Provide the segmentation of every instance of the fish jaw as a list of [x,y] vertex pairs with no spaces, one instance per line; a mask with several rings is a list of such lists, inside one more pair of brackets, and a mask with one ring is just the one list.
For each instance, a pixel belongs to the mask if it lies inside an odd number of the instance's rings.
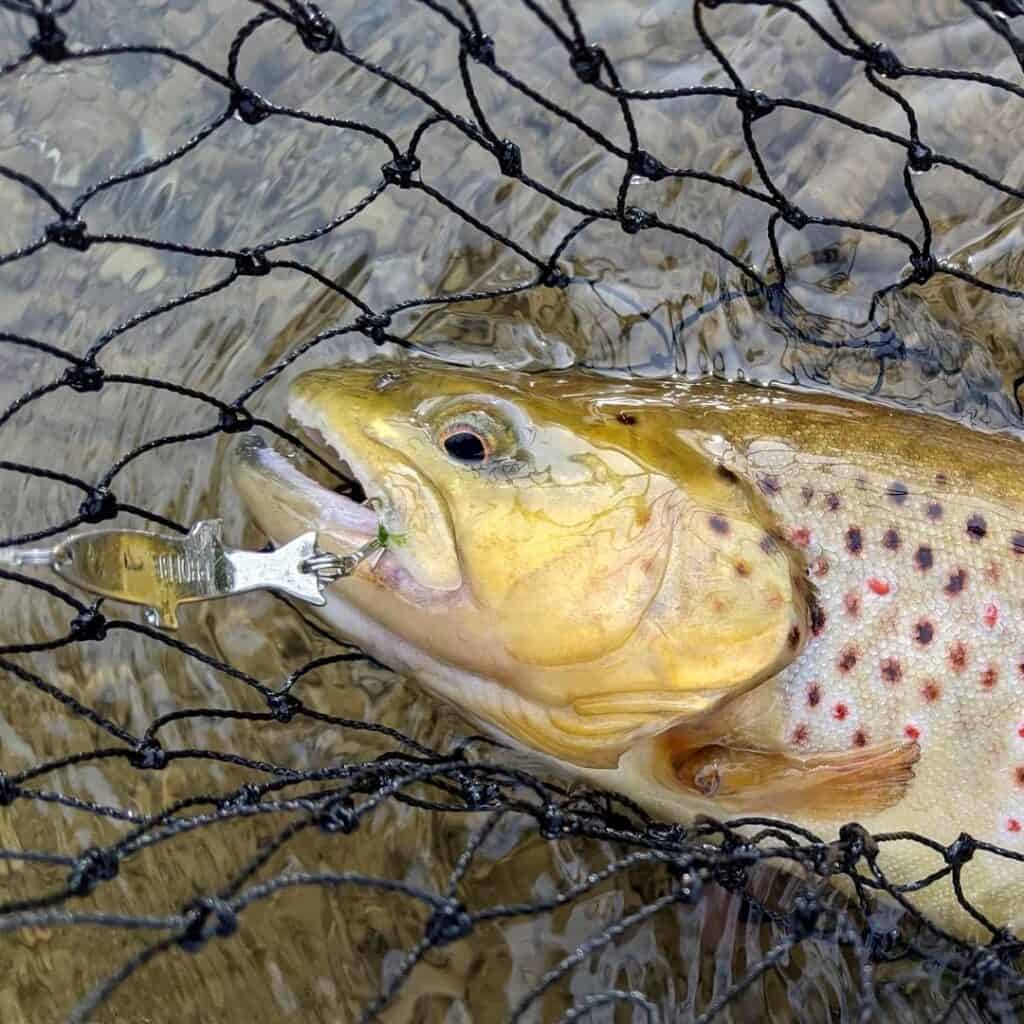
[[296,379],[289,393],[289,414],[299,427],[322,438],[338,458],[346,463],[377,510],[378,526],[393,543],[388,545],[391,559],[421,587],[430,591],[457,592],[462,586],[462,573],[450,516],[443,496],[403,452],[403,437],[390,429],[390,419],[378,412],[378,393],[361,375],[346,386],[338,387],[338,376],[313,372]]

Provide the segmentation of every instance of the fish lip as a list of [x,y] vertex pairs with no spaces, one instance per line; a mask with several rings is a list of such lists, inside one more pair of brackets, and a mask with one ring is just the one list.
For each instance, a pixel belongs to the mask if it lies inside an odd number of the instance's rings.
[[[259,434],[251,433],[241,436],[234,445],[231,455],[234,470],[248,471],[278,490],[299,492],[315,504],[318,515],[305,514],[292,504],[290,511],[318,533],[329,533],[354,548],[379,534],[380,518],[374,509],[326,487],[304,472],[286,456],[272,447]],[[243,495],[246,505],[250,504],[249,499]],[[279,541],[291,538],[274,538]]]

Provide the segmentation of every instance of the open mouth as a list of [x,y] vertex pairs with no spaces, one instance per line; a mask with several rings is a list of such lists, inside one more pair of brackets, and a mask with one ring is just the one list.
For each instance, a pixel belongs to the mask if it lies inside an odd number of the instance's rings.
[[304,427],[293,419],[288,422],[288,429],[298,442],[299,446],[293,445],[280,438],[274,448],[286,457],[291,459],[298,470],[321,486],[361,505],[367,502],[367,493],[348,461],[340,456],[317,429]]
[[364,486],[347,463],[321,438],[304,431],[296,434],[300,447],[279,438],[272,447],[257,435],[243,435],[233,451],[233,477],[245,500],[266,533],[278,543],[286,542],[299,533],[310,529],[333,537],[343,550],[359,546],[378,534],[379,516],[372,502],[368,501]]

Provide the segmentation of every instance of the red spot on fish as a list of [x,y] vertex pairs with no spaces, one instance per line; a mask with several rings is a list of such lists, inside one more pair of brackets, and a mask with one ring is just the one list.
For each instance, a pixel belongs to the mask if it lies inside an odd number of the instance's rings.
[[909,740],[914,741],[918,740],[920,736],[920,730],[915,724],[907,724],[903,729],[904,734]]
[[790,533],[790,538],[793,544],[802,547],[807,547],[811,539],[811,534],[809,529],[805,527],[799,527],[794,529]]
[[1006,825],[1007,831],[1016,833],[1021,831],[1021,824],[1018,819],[1011,817],[1007,819]]
[[933,680],[928,680],[923,686],[921,690],[921,694],[924,700],[928,703],[933,703],[937,701],[941,694],[940,686]]
[[1016,783],[1019,787],[1024,787],[1024,765],[1018,765],[1014,771],[1014,775]]
[[948,658],[950,666],[958,673],[963,671],[967,662],[967,650],[964,644],[960,641],[956,641],[948,648]]
[[792,735],[792,742],[797,745],[802,745],[807,742],[809,735],[809,731],[807,725],[803,723],[799,723],[795,728]]
[[820,703],[821,697],[821,688],[818,682],[814,682],[809,686],[807,694],[807,702],[810,707],[815,707]]
[[812,569],[813,574],[817,577],[824,577],[829,571],[830,566],[827,560],[824,557],[820,557],[815,560]]
[[1018,726],[1017,733],[1018,737],[1024,739],[1024,722]]
[[991,603],[986,605],[984,612],[984,619],[985,623],[989,628],[993,628],[997,624],[999,614],[997,606]]
[[886,682],[894,684],[900,681],[902,674],[902,669],[899,659],[894,657],[889,657],[882,660],[880,664],[880,672],[882,677]]
[[848,716],[849,710],[847,705],[841,702],[835,705],[832,712],[834,718],[842,722]]
[[883,596],[888,594],[891,588],[887,581],[874,577],[870,577],[867,581],[867,585],[870,590],[877,595]]
[[868,739],[867,733],[862,729],[858,729],[853,735],[853,745],[856,747],[863,747],[867,745]]
[[991,689],[995,686],[998,679],[998,671],[994,666],[989,665],[980,676],[980,683],[984,689]]
[[751,570],[749,564],[745,561],[741,559],[735,563],[735,569],[738,575],[742,577],[746,577],[750,575]]
[[844,597],[844,605],[846,613],[851,616],[855,617],[859,614],[860,606],[860,596],[852,592],[848,592]]

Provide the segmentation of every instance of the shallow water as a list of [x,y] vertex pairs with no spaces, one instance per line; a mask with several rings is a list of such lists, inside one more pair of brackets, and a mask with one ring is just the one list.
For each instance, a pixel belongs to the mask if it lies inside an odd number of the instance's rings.
[[[647,375],[709,373],[829,390],[956,416],[982,428],[1018,430],[1019,303],[946,275],[888,295],[865,326],[873,294],[907,272],[907,248],[886,237],[840,227],[778,228],[789,284],[789,326],[757,299],[716,300],[747,285],[733,264],[692,240],[660,230],[627,235],[613,222],[596,222],[577,236],[560,261],[572,285],[396,314],[390,330],[445,358],[539,368],[578,361],[602,370]],[[175,950],[140,971],[96,1013],[94,1020],[354,1021],[422,934],[423,921],[389,896],[317,888],[285,892],[247,911],[241,932],[194,955]],[[253,126],[233,117],[197,148],[163,170],[97,194],[82,213],[92,233],[124,233],[214,248],[235,248],[310,231],[362,199],[378,182],[387,147],[359,132],[274,117]],[[0,164],[41,181],[66,203],[92,183],[179,146],[223,109],[223,89],[159,55],[121,55],[56,65],[36,63],[0,81]],[[106,371],[168,381],[230,402],[295,346],[355,315],[349,303],[304,272],[278,268],[115,334],[98,359]],[[529,262],[421,192],[390,189],[337,231],[283,250],[378,309],[407,299],[517,285],[535,274]],[[1,329],[82,353],[131,316],[223,278],[233,263],[110,241],[81,252],[53,247],[0,267]],[[428,955],[384,1020],[453,1022],[500,1019],[577,944],[653,898],[641,873],[603,886],[561,910],[488,927]],[[612,987],[644,991],[668,1021],[692,1019],[772,943],[728,899],[672,910],[622,935],[536,1003],[524,1019],[553,1021],[588,995]],[[922,237],[902,181],[903,149],[787,109],[753,124],[767,172],[792,202],[811,214],[864,222]],[[137,735],[159,714],[192,707],[266,710],[249,686],[149,637],[117,629],[104,639],[14,659]],[[3,458],[95,480],[143,441],[215,424],[216,410],[165,390],[112,382],[97,393],[55,392],[21,409],[3,426]],[[725,6],[704,16],[745,82],[906,134],[906,115],[793,15],[769,7]],[[278,25],[259,32],[243,51],[240,78],[277,103],[375,125],[405,147],[428,108],[333,54],[315,58]],[[303,833],[266,870],[346,869],[442,888],[476,821],[386,803],[351,836]],[[11,1024],[54,1022],[149,939],[144,933],[79,926],[5,935],[0,1017]],[[88,907],[137,915],[173,912],[232,875],[281,824],[253,818],[203,828],[134,856],[89,899]],[[433,125],[420,143],[421,177],[461,209],[544,259],[580,216],[508,177],[451,125]],[[942,259],[1006,288],[1021,287],[1021,202],[945,166],[913,177]],[[498,136],[517,140],[530,176],[579,203],[613,208],[623,161],[471,63],[481,103]],[[695,32],[689,4],[581,4],[587,39],[606,48],[626,88],[728,83]],[[448,108],[472,117],[457,72],[457,33],[426,5],[351,2],[325,5],[352,50],[409,79]],[[973,83],[910,78],[893,84],[912,104],[928,144],[1011,184],[1021,179],[1022,100]],[[111,484],[118,498],[184,524],[220,514],[231,542],[258,544],[221,469],[230,434],[157,448],[126,465]],[[274,686],[334,646],[271,597],[252,596],[185,612],[180,639]],[[908,62],[1021,78],[1007,44],[959,2],[856,4],[857,25],[867,38],[882,38]],[[156,42],[222,69],[234,33],[256,9],[223,2],[115,4],[99,0],[60,17],[70,43]],[[164,747],[235,752],[278,766],[308,767],[368,759],[394,746],[388,739],[297,720],[289,723],[194,717],[163,728]],[[468,731],[456,716],[388,672],[356,661],[302,677],[301,699],[321,712],[394,726],[442,750]],[[615,855],[604,844],[545,840],[512,819],[492,837],[463,887],[491,904],[537,899],[599,868]],[[503,66],[622,146],[626,136],[615,102],[578,83],[560,46],[524,6],[484,2],[478,11]],[[228,793],[253,777],[251,768],[193,758],[147,773],[114,759],[54,771],[32,785],[145,815],[187,795]],[[665,161],[757,185],[733,100],[715,97],[633,105],[642,144]],[[772,280],[766,205],[702,181],[670,179],[632,184],[629,201],[697,231]],[[787,960],[736,1000],[719,1019],[853,1019],[856,977],[834,950],[825,947]],[[1,768],[11,774],[69,753],[114,745],[100,731],[8,673],[0,729]],[[123,835],[124,825],[59,806],[21,800],[0,812],[0,848],[76,852]],[[0,500],[4,535],[22,535],[73,516],[82,494],[65,483],[8,474]],[[3,643],[42,641],[66,633],[70,609],[40,592],[9,584],[0,589]],[[246,403],[252,413],[283,424],[285,388],[295,372],[370,353],[368,340],[349,334],[316,346]],[[26,245],[54,216],[20,184],[0,177],[0,252]],[[944,982],[909,966],[883,1005],[890,1017],[930,1019],[944,1003]],[[64,369],[46,353],[5,345],[0,408]],[[6,900],[36,896],[60,885],[64,868],[0,862]],[[32,21],[0,8],[0,65],[24,49]],[[802,5],[835,32],[826,3]],[[604,1008],[592,1020],[629,1020]],[[951,1020],[976,1019],[962,1003]]]

